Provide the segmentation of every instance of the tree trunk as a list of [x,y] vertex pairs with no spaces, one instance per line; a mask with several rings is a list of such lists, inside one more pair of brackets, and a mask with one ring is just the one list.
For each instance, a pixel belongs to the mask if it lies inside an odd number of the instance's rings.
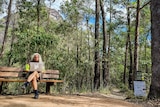
[[37,0],[37,33],[39,33],[40,20],[40,0]]
[[12,37],[11,42],[9,55],[8,60],[8,66],[11,66],[12,64],[12,60],[11,62],[12,57],[13,45],[15,37],[15,32],[14,34],[15,26],[15,22],[16,24],[15,19],[16,21],[15,17],[14,17],[12,29],[13,29],[11,33]]
[[[127,57],[128,47],[129,49],[130,63],[129,68],[129,72],[128,81],[129,89],[133,89],[133,85],[132,74],[132,70],[133,66],[132,63],[133,65],[132,60],[133,62],[132,55],[132,47],[130,37],[130,30],[131,32],[130,23],[130,8],[131,7],[127,7],[127,24],[128,22],[127,26],[128,30],[127,28],[127,36],[126,47],[125,60],[124,71],[124,75],[123,80],[125,84],[126,80],[126,68],[128,68],[127,65]],[[130,0],[128,0],[128,6],[129,6]]]
[[151,51],[152,67],[152,75],[150,89],[149,93],[148,98],[160,98],[160,62],[159,64],[160,58],[160,26],[159,28],[160,20],[160,0],[151,0]]
[[[147,36],[146,36],[145,49],[145,59],[147,62],[147,44],[148,40],[147,42],[148,36],[150,35],[149,31]],[[146,62],[145,67],[145,72],[148,73],[149,72],[148,65]]]
[[106,17],[105,19],[106,15],[105,17],[104,5],[103,0],[100,0],[100,4],[102,15],[103,24],[102,22],[103,26],[103,50],[102,65],[103,79],[103,86],[106,87],[109,79],[107,69],[107,60],[106,62],[107,56],[107,52],[106,51],[107,45],[106,30]]
[[11,14],[12,0],[10,0],[9,3],[8,8],[8,12],[7,17],[5,30],[4,35],[3,41],[1,49],[0,58],[2,57],[4,50],[5,44],[7,37],[8,30],[10,19]]
[[76,47],[76,53],[77,51],[76,56],[76,65],[78,69],[79,65],[79,37],[78,24],[78,20],[76,15],[76,29],[77,33],[76,37],[77,35],[76,42],[77,40],[76,44],[77,42]]
[[100,86],[100,68],[99,70],[100,66],[99,49],[99,23],[100,9],[100,0],[96,0],[96,14],[95,29],[95,61],[94,74],[95,72],[94,81],[94,89],[97,90]]
[[89,25],[88,23],[89,19],[90,18],[86,17],[87,30],[88,38],[88,59],[90,62],[91,57],[90,59],[90,38]]
[[109,9],[110,13],[110,22],[109,20],[110,25],[110,29],[108,33],[108,50],[107,54],[108,52],[107,57],[107,69],[106,73],[107,72],[108,83],[109,85],[110,74],[109,76],[110,68],[110,50],[111,44],[110,40],[111,42],[110,36],[111,38],[111,31],[112,27],[111,29],[112,25],[111,27],[112,19],[112,0],[110,0],[110,11]]
[[138,51],[139,45],[139,25],[140,19],[139,21],[140,17],[140,8],[139,10],[140,6],[140,0],[137,0],[137,4],[136,15],[136,19],[135,32],[135,42],[134,46],[135,44],[134,49],[134,69],[133,76],[133,80],[135,80],[135,76],[137,71],[138,71],[138,55],[139,57],[138,53],[139,49]]
[[123,83],[126,84],[126,75],[127,63],[128,50],[128,42],[129,44],[128,40],[129,42],[128,38],[128,36],[126,40],[126,45],[125,56],[124,69],[123,79]]
[[128,40],[129,46],[129,50],[130,60],[129,73],[129,79],[128,80],[129,84],[129,88],[132,89],[133,87],[133,75],[132,77],[133,74],[132,73],[133,69],[132,71],[133,67],[133,63],[132,50],[131,40],[130,33],[131,30],[130,25],[130,18],[129,7],[128,10],[128,38],[129,42]]

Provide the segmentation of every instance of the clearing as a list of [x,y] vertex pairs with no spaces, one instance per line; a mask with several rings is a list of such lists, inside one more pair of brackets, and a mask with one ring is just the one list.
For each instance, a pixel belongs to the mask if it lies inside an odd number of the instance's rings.
[[135,104],[125,101],[124,97],[123,96],[111,95],[103,95],[99,96],[93,95],[78,95],[80,94],[74,95],[50,95],[40,94],[39,99],[33,99],[33,94],[27,94],[25,95],[0,95],[0,107],[142,107],[141,105]]

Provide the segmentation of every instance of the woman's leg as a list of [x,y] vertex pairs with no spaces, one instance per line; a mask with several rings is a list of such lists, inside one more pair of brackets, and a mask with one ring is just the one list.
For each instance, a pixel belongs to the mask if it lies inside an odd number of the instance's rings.
[[30,74],[27,80],[27,82],[31,82],[34,78],[37,78],[38,80],[39,76],[39,75],[37,71],[35,71],[31,74]]
[[38,85],[37,84],[37,78],[35,76],[32,80],[32,85],[34,90],[37,90]]
[[39,77],[39,75],[37,71],[35,71],[31,74],[30,74],[27,80],[27,82],[25,82],[22,86],[23,89],[25,89],[32,80],[33,88],[36,89],[37,89],[37,80]]
[[39,96],[37,88],[38,88],[37,77],[35,76],[32,80],[32,84],[34,91],[35,96],[33,97],[36,99],[38,99]]

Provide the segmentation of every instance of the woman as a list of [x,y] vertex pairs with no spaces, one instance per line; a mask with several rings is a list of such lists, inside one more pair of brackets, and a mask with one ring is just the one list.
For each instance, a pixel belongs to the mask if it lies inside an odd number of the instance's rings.
[[[38,71],[32,71],[34,72],[29,71],[29,66],[29,64],[26,64],[25,70],[30,72],[29,73],[29,75],[26,82],[22,85],[23,90],[24,89],[28,86],[31,81],[32,85],[32,86],[34,90],[34,95],[35,93],[34,98],[37,99],[38,99],[39,95],[38,90],[38,85],[37,80],[41,79],[40,78],[40,73],[39,75]],[[42,62],[42,59],[40,54],[38,53],[34,53],[31,57],[31,62]]]

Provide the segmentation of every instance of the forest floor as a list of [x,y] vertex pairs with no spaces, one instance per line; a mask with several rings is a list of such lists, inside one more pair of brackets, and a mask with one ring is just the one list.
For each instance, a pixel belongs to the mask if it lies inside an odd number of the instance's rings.
[[33,94],[17,95],[0,95],[0,107],[153,107],[151,106],[147,106],[146,103],[130,102],[126,100],[126,97],[121,94],[120,94],[117,92],[110,94],[91,93],[93,94],[84,94],[66,95],[50,95],[40,94],[39,99],[33,99]]

